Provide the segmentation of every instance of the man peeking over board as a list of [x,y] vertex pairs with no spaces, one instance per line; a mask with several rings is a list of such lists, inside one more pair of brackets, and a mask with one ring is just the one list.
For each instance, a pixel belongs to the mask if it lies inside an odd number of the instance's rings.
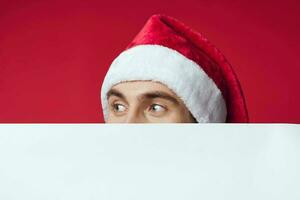
[[233,123],[243,123],[248,122],[248,116],[244,97],[238,80],[231,66],[218,49],[199,33],[186,26],[181,22],[171,17],[163,15],[153,15],[134,39],[127,47],[112,63],[104,79],[101,90],[101,97],[104,119],[106,123],[222,123],[226,122]]

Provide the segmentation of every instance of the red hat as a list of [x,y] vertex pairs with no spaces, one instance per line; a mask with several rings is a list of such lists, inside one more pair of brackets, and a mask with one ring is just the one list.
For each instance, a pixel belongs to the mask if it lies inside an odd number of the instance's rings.
[[144,80],[149,80],[161,82],[173,91],[183,102],[197,121],[198,123],[205,122],[234,122],[243,123],[248,122],[248,116],[244,97],[238,80],[231,66],[218,49],[199,33],[186,26],[181,22],[171,17],[163,15],[152,15],[142,29],[124,51],[113,61],[104,79],[101,90],[101,96],[104,118],[107,122],[108,110],[107,93],[111,87],[123,81]]

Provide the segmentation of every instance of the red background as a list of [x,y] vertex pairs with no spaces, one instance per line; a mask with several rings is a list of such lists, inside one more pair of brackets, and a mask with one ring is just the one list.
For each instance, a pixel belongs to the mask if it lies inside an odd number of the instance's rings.
[[35,0],[29,1],[1,0],[0,5],[0,122],[103,122],[100,101],[100,87],[106,71],[112,61],[126,46],[142,27],[150,15],[157,13],[167,14],[176,18],[200,32],[221,50],[232,65],[240,80],[245,96],[251,122],[278,122],[299,123],[300,119],[299,64],[300,24],[299,1],[263,1],[259,0],[245,1],[225,0],[221,1],[209,0],[162,1],[158,0],[147,1],[135,0],[118,2],[114,1],[41,1]]

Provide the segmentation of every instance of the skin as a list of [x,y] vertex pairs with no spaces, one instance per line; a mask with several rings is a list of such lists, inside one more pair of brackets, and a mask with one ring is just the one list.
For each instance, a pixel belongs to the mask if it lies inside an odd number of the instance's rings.
[[193,117],[180,98],[176,94],[163,84],[152,81],[129,81],[120,83],[112,87],[108,93],[109,114],[107,123],[197,123]]

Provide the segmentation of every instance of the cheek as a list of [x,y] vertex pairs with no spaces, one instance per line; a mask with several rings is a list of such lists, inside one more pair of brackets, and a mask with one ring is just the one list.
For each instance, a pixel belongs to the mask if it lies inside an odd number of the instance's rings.
[[148,116],[147,119],[149,123],[181,123],[183,122],[182,113],[180,111],[176,110],[171,110],[173,111],[168,111],[170,112],[166,115],[160,117],[156,117]]
[[192,122],[191,117],[189,110],[188,110],[184,107],[183,106],[181,107],[175,112],[174,111],[173,120],[175,120],[179,123],[188,123]]
[[182,123],[186,122],[186,116],[184,112],[177,112],[179,113],[175,113],[177,114],[173,116],[173,121],[175,121],[177,123]]
[[120,117],[116,117],[113,113],[109,112],[108,116],[107,123],[122,123],[123,119]]

